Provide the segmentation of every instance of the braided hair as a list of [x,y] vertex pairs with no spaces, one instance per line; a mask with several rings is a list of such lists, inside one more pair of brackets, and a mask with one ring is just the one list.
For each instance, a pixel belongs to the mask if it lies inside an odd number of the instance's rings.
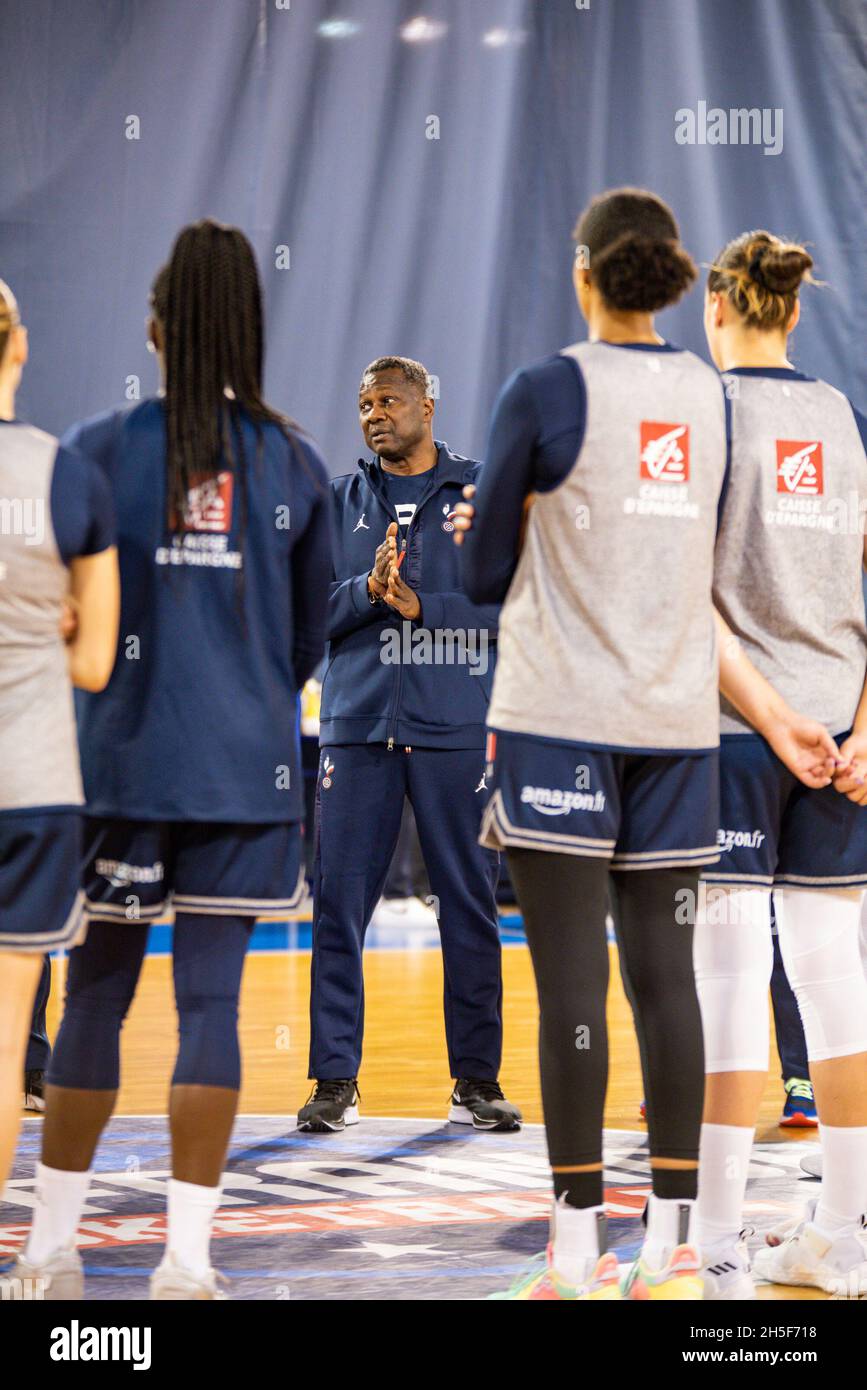
[[151,293],[151,304],[162,331],[165,362],[165,399],[168,530],[183,531],[189,489],[227,467],[232,471],[241,500],[239,535],[245,534],[247,511],[247,467],[241,425],[242,414],[254,424],[257,438],[257,461],[262,456],[264,423],[276,425],[310,472],[294,434],[300,427],[265,403],[262,394],[264,335],[261,288],[252,247],[241,230],[206,219],[185,227],[177,236],[169,261],[156,276]]

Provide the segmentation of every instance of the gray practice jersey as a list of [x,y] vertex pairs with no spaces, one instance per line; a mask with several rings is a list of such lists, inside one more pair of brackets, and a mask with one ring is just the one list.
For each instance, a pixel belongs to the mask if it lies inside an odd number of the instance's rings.
[[[867,656],[862,570],[864,512],[867,507],[867,458],[853,410],[847,398],[828,384],[785,369],[744,369],[731,373],[732,438],[730,479],[716,553],[714,595],[716,604],[756,667],[794,709],[825,724],[833,734],[849,731],[862,692]],[[755,732],[724,699],[721,724],[723,733]]]
[[59,446],[55,438],[24,423],[0,421],[0,811],[74,806],[83,802],[72,695],[60,625],[63,600],[70,587],[66,559],[100,550],[113,543],[113,522],[107,485],[91,462]]
[[499,658],[488,721],[492,728],[635,751],[690,751],[717,747],[719,731],[717,655],[711,597],[717,508],[726,468],[725,394],[717,373],[692,354],[681,350],[641,352],[599,342],[579,344],[564,350],[578,365],[586,389],[586,427],[573,469],[554,490],[538,494],[530,512],[524,546],[501,614]]

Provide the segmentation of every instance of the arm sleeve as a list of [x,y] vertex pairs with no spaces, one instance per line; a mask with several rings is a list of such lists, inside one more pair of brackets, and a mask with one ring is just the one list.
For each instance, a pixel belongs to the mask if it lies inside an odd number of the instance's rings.
[[491,638],[496,637],[498,627],[500,604],[476,604],[461,591],[440,593],[430,593],[419,590],[418,595],[421,606],[421,616],[419,626],[430,629],[487,630]]
[[116,543],[116,528],[113,502],[109,480],[104,472],[92,459],[62,445],[58,448],[52,479],[50,503],[53,530],[60,555],[67,567],[76,557],[92,555],[107,549]]
[[393,615],[392,610],[382,603],[370,604],[367,583],[369,571],[362,574],[345,580],[332,582],[328,604],[328,637],[332,640],[341,638],[356,630]]
[[[333,571],[328,604],[328,640],[338,640],[360,629],[393,616],[392,611],[383,603],[372,604],[369,600],[367,582],[370,570],[343,580],[336,580]],[[340,554],[339,517],[339,507],[336,503],[332,508],[332,553],[335,558]]]
[[867,417],[852,404],[853,412],[865,452],[867,454]]
[[461,549],[463,583],[470,600],[480,604],[498,604],[505,596],[517,564],[524,500],[534,489],[534,451],[540,434],[535,403],[524,374],[519,371],[506,382],[494,406],[485,456],[474,501],[476,510],[472,529],[465,534]]
[[725,436],[726,456],[723,480],[718,501],[716,530],[718,535],[721,527],[730,478],[732,438],[732,418],[731,401],[727,394],[723,383],[725,418]]
[[325,469],[318,457],[307,447],[308,458],[312,456],[319,486],[315,495],[308,523],[291,555],[294,629],[292,664],[299,690],[313,673],[321,660],[325,648],[329,582],[332,572],[331,539],[331,494]]

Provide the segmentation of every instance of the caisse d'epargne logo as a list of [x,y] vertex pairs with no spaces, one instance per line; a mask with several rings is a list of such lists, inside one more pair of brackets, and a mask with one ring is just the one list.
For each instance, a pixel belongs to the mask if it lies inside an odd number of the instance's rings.
[[[207,477],[194,481],[188,489],[182,527],[187,531],[227,533],[232,529],[233,474],[224,469],[214,477]],[[173,528],[177,523],[173,517]]]
[[776,440],[777,469],[777,492],[790,495],[821,496],[823,492],[823,462],[822,443],[817,441]]
[[657,483],[686,483],[689,479],[689,425],[666,422],[640,421],[640,479]]

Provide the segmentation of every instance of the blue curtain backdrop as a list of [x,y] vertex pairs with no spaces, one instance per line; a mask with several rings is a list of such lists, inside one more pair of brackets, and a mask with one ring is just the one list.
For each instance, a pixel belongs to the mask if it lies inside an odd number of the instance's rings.
[[[495,390],[513,368],[584,335],[570,287],[571,229],[578,210],[595,191],[624,182],[648,185],[673,203],[695,258],[707,263],[730,235],[757,225],[810,240],[826,289],[807,292],[794,352],[799,365],[836,383],[867,410],[864,325],[867,320],[867,6],[860,0],[606,0],[397,0],[8,0],[0,8],[0,273],[17,292],[31,335],[31,356],[19,413],[52,431],[122,400],[138,377],[143,395],[155,389],[155,365],[143,348],[147,291],[180,225],[204,214],[237,223],[253,238],[262,268],[268,311],[267,393],[315,433],[334,473],[350,468],[362,447],[354,407],[360,370],[377,354],[396,352],[420,358],[440,380],[438,432],[459,450],[479,456]],[[783,149],[768,155],[761,144],[678,144],[678,111],[700,107],[782,109]],[[699,292],[660,320],[671,339],[704,353]]]

